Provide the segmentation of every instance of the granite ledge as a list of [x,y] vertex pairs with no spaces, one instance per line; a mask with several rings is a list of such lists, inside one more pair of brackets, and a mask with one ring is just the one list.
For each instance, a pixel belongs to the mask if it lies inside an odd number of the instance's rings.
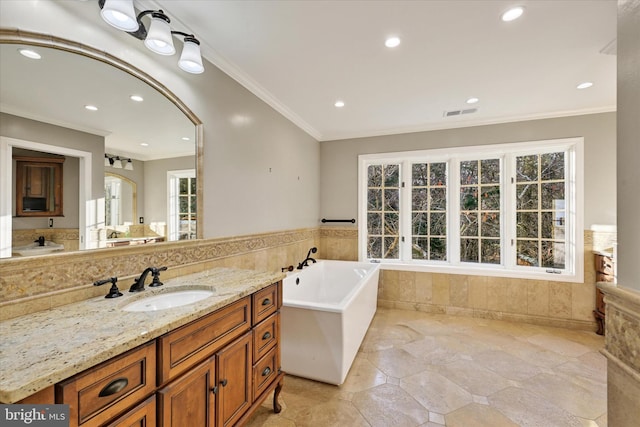
[[[124,296],[116,299],[95,298],[11,319],[0,322],[0,402],[13,403],[133,348],[149,341],[240,299],[284,278],[282,273],[222,268],[216,268],[198,273],[167,280],[162,288],[147,288],[143,294],[123,292]],[[190,305],[152,312],[126,312],[122,310],[123,306],[141,298],[177,290],[206,289],[213,291],[215,295]],[[109,285],[105,285],[105,293]]]

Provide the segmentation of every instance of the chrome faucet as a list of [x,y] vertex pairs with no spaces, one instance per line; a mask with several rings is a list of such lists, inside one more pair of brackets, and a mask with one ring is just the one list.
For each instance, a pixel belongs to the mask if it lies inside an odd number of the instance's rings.
[[163,285],[159,280],[159,275],[160,271],[166,271],[168,267],[155,268],[157,267],[147,267],[143,272],[138,278],[134,280],[134,284],[130,287],[129,292],[139,292],[144,290],[144,284],[148,274],[151,273],[153,277],[152,284],[148,285],[151,287],[161,286]]
[[317,248],[316,247],[312,247],[308,252],[306,257],[305,260],[298,264],[297,269],[304,269],[302,268],[308,266],[308,262],[311,261],[316,264],[316,260],[314,258],[310,257],[311,253],[315,253],[317,252]]

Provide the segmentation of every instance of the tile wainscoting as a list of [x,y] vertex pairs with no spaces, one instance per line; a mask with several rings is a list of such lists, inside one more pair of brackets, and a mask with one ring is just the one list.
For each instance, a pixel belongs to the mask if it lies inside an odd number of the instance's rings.
[[310,247],[319,246],[319,229],[311,228],[226,238],[174,242],[150,245],[131,246],[55,254],[43,257],[13,258],[0,260],[0,321],[106,294],[108,286],[96,287],[91,284],[97,280],[117,276],[120,289],[127,289],[145,268],[151,266],[168,266],[168,270],[162,273],[163,278],[170,278],[218,267],[231,267],[269,271],[279,271],[283,267],[296,264],[303,259]]
[[[457,315],[522,322],[543,325],[595,331],[596,325],[593,315],[595,304],[595,273],[593,251],[609,248],[615,239],[615,233],[586,230],[584,234],[584,283],[576,283],[523,279],[392,270],[383,270],[381,275],[378,302],[380,307],[422,311],[432,313]],[[320,227],[320,246],[322,257],[329,259],[358,260],[357,244],[358,232],[357,227]]]

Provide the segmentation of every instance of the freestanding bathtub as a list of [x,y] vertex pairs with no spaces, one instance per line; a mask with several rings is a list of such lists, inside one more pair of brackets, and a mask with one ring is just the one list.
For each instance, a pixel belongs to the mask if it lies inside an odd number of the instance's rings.
[[283,281],[283,305],[281,311],[281,330],[282,336],[281,363],[283,371],[293,375],[338,385],[343,383],[376,311],[379,273],[379,264],[359,262],[322,260],[289,274]]

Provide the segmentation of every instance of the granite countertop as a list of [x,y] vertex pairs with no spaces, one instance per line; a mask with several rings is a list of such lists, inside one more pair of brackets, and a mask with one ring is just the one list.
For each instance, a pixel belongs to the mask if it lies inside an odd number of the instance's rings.
[[[121,290],[123,296],[115,299],[95,298],[15,318],[0,322],[0,402],[13,403],[122,353],[138,346],[255,292],[283,278],[282,273],[222,268],[218,268],[167,280],[158,288],[148,288],[142,293],[131,293]],[[213,296],[189,305],[151,312],[127,312],[121,308],[134,301],[156,294],[189,289],[212,290]],[[110,284],[104,286],[106,296]]]

